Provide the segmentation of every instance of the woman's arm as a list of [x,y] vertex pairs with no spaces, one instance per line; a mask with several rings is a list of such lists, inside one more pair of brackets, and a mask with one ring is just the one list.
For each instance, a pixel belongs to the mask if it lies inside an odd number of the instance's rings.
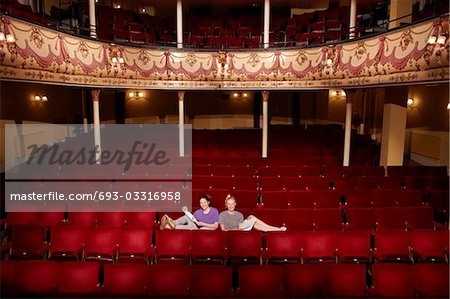
[[224,224],[220,224],[221,230],[224,231],[237,231],[241,230],[239,227],[231,229],[227,229]]
[[195,222],[198,226],[202,227],[206,227],[214,229],[217,229],[218,227],[218,222],[214,222],[213,224],[206,223],[201,221],[197,221]]

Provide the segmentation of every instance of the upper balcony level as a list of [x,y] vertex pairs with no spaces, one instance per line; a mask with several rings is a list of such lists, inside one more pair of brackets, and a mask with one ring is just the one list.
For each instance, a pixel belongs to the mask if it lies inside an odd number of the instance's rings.
[[[356,0],[356,18],[354,28],[350,23],[350,1],[329,0],[325,1],[307,0],[298,1],[270,0],[269,33],[269,46],[278,48],[315,46],[348,40],[350,31],[354,31],[354,37],[366,37],[373,34],[380,33],[399,26],[404,26],[431,17],[436,17],[450,10],[448,0],[405,0],[392,2],[388,0]],[[61,31],[82,36],[90,36],[90,27],[95,26],[97,39],[104,42],[145,47],[177,47],[177,9],[175,0],[160,1],[154,0],[131,1],[117,0],[96,0],[95,10],[96,20],[95,25],[90,25],[89,0],[41,1],[40,5],[26,5],[20,3],[34,3],[21,0],[5,0],[0,2],[0,11],[5,14]],[[264,9],[264,0],[231,0],[227,1],[183,0],[182,14],[183,47],[194,49],[255,49],[263,47]]]
[[[110,88],[170,89],[245,90],[346,88],[436,82],[448,82],[449,48],[448,10],[437,17],[429,17],[392,28],[385,26],[384,30],[359,31],[359,37],[349,40],[332,40],[324,43],[329,31],[318,33],[322,40],[316,44],[296,45],[285,43],[272,45],[268,48],[227,48],[213,42],[208,50],[206,43],[203,49],[188,47],[178,49],[165,44],[146,45],[127,42],[118,43],[64,31],[61,27],[47,28],[27,20],[2,13],[0,27],[4,36],[15,37],[12,42],[0,39],[0,78],[8,80],[22,80],[58,84]],[[326,25],[331,12],[344,12],[343,8],[329,8],[320,12],[306,13],[301,17],[294,16],[286,20],[285,26],[294,19],[320,16]],[[308,26],[317,28],[321,22],[308,22]],[[250,12],[248,19],[240,19],[238,27],[243,29],[241,21],[252,19]],[[225,24],[226,19],[217,19],[218,24]],[[203,22],[204,18],[197,18],[196,24]],[[124,32],[132,33],[129,26]],[[123,23],[130,25],[129,19]],[[344,32],[340,38],[346,38]]]

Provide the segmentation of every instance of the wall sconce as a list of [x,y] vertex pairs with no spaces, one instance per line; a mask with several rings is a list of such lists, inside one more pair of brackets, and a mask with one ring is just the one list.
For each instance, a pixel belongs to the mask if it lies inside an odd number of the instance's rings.
[[35,95],[34,97],[34,101],[39,102],[46,102],[48,101],[48,97],[45,95],[39,96],[41,95]]
[[450,101],[447,105],[447,110],[450,110]]
[[447,40],[447,35],[444,33],[442,33],[438,35],[438,36],[433,34],[433,35],[430,36],[428,40],[428,44],[433,45],[437,44],[442,46],[443,44],[444,46]]
[[323,63],[328,67],[334,66],[336,57],[335,49],[334,47],[330,47],[326,49],[325,57],[325,61]]
[[8,28],[7,28],[5,23],[1,22],[0,27],[0,43],[6,42],[7,43],[12,43],[16,42],[16,39],[13,33],[8,32]]
[[332,92],[331,90],[331,95],[337,97],[345,97],[346,95],[346,94],[344,90],[333,90]]
[[247,92],[234,92],[233,94],[232,92],[233,98],[248,98],[248,96],[249,96]]
[[428,44],[435,44],[437,39],[437,36],[433,34],[433,35],[430,36],[428,40]]
[[442,46],[446,44],[449,34],[449,27],[448,18],[443,17],[445,18],[441,18],[440,23],[440,24],[436,29],[435,27],[434,33],[430,36],[428,40],[428,44],[433,45],[437,44]]
[[445,34],[441,34],[437,39],[436,43],[440,45],[444,45],[446,43],[447,37]]
[[12,34],[5,34],[5,32],[0,32],[0,42],[13,43],[16,41],[14,35]]
[[412,99],[411,97],[407,99],[407,106],[409,107],[413,105],[414,103],[413,97]]
[[128,93],[129,97],[130,98],[142,98],[144,95],[143,91],[131,91]]
[[122,56],[121,52],[117,45],[114,44],[110,44],[109,49],[109,57],[112,65],[119,65],[124,64],[124,60]]

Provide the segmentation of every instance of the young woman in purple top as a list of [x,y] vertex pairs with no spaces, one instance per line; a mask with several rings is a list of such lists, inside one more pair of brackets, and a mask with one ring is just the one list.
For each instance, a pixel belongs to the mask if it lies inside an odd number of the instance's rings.
[[209,195],[204,195],[199,198],[199,204],[201,208],[197,210],[193,213],[194,218],[192,219],[186,215],[179,218],[174,221],[169,217],[165,215],[161,218],[161,222],[160,229],[185,229],[189,230],[194,229],[199,229],[214,230],[218,228],[219,213],[217,209],[213,207],[210,207],[211,199]]

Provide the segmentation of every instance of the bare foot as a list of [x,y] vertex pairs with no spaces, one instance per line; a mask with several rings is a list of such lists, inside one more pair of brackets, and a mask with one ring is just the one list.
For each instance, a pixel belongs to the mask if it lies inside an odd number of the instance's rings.
[[286,231],[287,229],[287,227],[283,226],[279,228],[281,232],[282,231]]

